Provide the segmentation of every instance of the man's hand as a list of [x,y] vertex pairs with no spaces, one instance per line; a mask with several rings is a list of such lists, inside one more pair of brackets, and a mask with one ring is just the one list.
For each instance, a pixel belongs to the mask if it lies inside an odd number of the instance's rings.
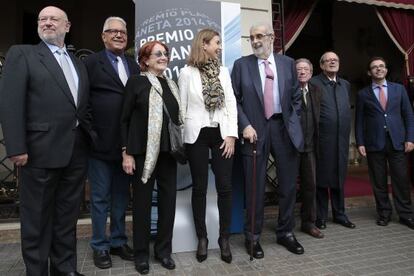
[[132,155],[128,155],[125,151],[122,153],[123,159],[122,166],[125,173],[129,175],[133,175],[134,172],[136,168],[135,167],[135,160],[133,156]]
[[414,148],[414,143],[410,142],[405,142],[405,152],[408,153],[406,152],[411,152]]
[[28,160],[28,155],[27,153],[25,154],[17,155],[9,157],[10,161],[16,166],[23,166],[27,164]]
[[222,149],[224,148],[222,155],[225,158],[231,158],[234,153],[235,137],[227,136],[224,140],[220,147],[220,149]]
[[243,131],[243,138],[247,140],[249,140],[250,143],[255,143],[253,142],[257,141],[257,134],[254,128],[250,125],[248,125]]
[[358,149],[359,153],[364,157],[366,157],[366,151],[365,146],[359,146]]

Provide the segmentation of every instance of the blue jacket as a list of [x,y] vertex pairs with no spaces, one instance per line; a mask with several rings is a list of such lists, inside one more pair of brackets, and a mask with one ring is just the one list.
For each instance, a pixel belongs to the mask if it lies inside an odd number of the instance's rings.
[[386,109],[384,112],[370,85],[358,92],[356,108],[356,114],[355,133],[357,146],[365,146],[366,151],[379,151],[384,149],[386,138],[386,130],[389,132],[392,143],[395,150],[404,150],[404,142],[414,142],[414,120],[413,111],[406,90],[402,85],[396,83],[388,82],[388,96]]

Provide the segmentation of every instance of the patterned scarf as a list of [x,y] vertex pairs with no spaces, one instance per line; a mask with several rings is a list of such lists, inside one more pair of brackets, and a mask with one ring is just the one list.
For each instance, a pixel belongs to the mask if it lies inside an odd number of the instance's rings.
[[213,111],[217,109],[221,109],[224,105],[224,92],[219,79],[220,67],[219,61],[216,59],[209,59],[203,66],[199,68],[201,77],[202,87],[202,92],[204,100],[206,110]]
[[[146,76],[152,85],[149,96],[148,127],[146,151],[143,172],[142,171],[141,181],[145,184],[151,176],[155,168],[160,150],[161,134],[163,119],[163,101],[161,96],[163,93],[162,87],[157,77],[153,74],[149,72],[143,72],[140,74]],[[166,78],[167,83],[173,95],[177,101],[179,108],[180,104],[178,89],[175,83],[170,78]],[[179,111],[179,121],[182,125],[183,119],[181,108]]]

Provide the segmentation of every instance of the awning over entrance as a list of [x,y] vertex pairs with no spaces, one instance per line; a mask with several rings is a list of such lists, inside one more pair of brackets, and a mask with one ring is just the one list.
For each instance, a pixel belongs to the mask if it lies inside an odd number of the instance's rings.
[[353,2],[358,3],[372,5],[388,7],[397,8],[407,9],[411,9],[414,10],[414,0],[337,0],[340,1]]

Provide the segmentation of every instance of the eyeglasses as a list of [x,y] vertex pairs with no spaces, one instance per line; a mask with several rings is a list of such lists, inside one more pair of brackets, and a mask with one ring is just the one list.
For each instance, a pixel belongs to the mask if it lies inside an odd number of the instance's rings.
[[166,51],[158,51],[150,54],[153,55],[157,57],[158,58],[162,57],[163,56],[167,58],[169,58],[169,53]]
[[327,59],[323,60],[324,63],[331,62],[336,62],[334,63],[339,62],[339,59],[335,58],[329,58],[331,59]]
[[297,71],[301,71],[310,72],[311,71],[309,67],[297,67]]
[[378,65],[372,66],[369,68],[372,70],[383,69],[387,67],[383,64]]
[[266,36],[270,36],[274,35],[270,33],[268,34],[262,34],[261,33],[254,35],[250,35],[248,40],[251,42],[253,42],[255,39],[260,41],[264,39]]
[[43,17],[39,17],[38,20],[39,23],[46,23],[49,19],[50,21],[51,22],[55,24],[62,20],[63,19],[59,17],[49,16],[41,16]]
[[109,29],[108,29],[103,32],[108,33],[113,36],[117,35],[119,32],[122,36],[126,36],[127,34],[125,30]]

